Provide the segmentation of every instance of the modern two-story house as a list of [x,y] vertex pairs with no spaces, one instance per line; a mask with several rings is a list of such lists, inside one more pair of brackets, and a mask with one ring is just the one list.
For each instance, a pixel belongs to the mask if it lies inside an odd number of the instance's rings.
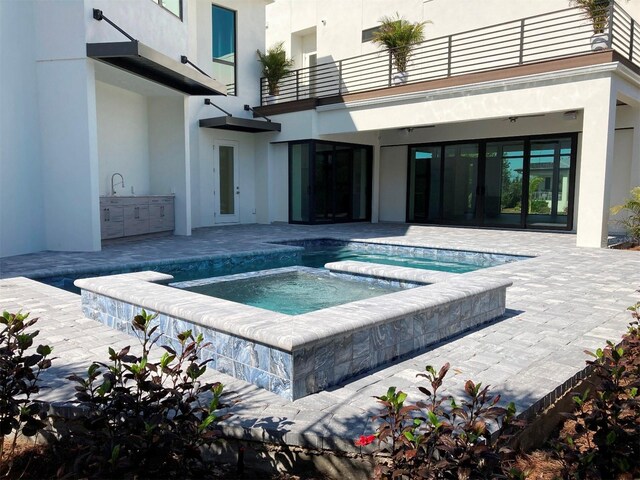
[[[108,238],[165,230],[189,236],[194,228],[223,224],[284,222],[312,224],[362,221],[575,231],[580,246],[602,247],[611,228],[608,206],[620,202],[640,180],[640,6],[636,0],[611,4],[599,50],[592,47],[593,23],[565,0],[487,0],[311,1],[287,0],[68,0],[48,2],[0,2],[3,71],[0,180],[0,257],[45,250],[97,251]],[[370,41],[381,17],[397,13],[412,22],[427,21],[425,41],[415,47],[405,77],[398,82],[390,55]],[[281,83],[279,95],[270,101],[255,53],[282,41],[296,68]]]
[[[609,206],[621,202],[639,182],[640,138],[638,2],[612,2],[599,25],[565,0],[526,1],[412,0],[397,2],[351,2],[278,0],[267,7],[267,46],[283,40],[299,68],[283,81],[277,103],[263,106],[261,113],[274,114],[285,127],[277,140],[288,142],[289,204],[274,205],[278,218],[311,223],[360,219],[365,196],[374,221],[576,231],[579,246],[604,246],[608,229],[617,230],[609,217]],[[398,83],[389,52],[370,41],[381,17],[397,15],[413,22],[425,22],[425,41],[415,47],[404,80]],[[367,195],[362,194],[360,148],[368,152],[373,181]],[[604,44],[593,45],[594,29],[603,31]],[[346,182],[345,171],[351,171],[350,183]],[[287,176],[284,167],[277,176]]]
[[0,202],[0,256],[6,256],[45,250],[98,251],[105,239],[151,231],[174,230],[176,235],[190,235],[193,228],[221,223],[256,223],[255,170],[267,142],[256,142],[255,137],[276,127],[253,119],[243,105],[259,105],[259,70],[255,50],[264,47],[265,0],[251,0],[211,2],[196,0],[71,0],[46,2],[40,1],[1,2],[2,59],[9,68],[2,71],[2,150]]

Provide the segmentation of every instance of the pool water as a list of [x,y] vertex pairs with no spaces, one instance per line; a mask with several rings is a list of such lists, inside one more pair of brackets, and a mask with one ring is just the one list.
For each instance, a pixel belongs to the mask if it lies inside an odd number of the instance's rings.
[[328,239],[309,240],[272,242],[278,246],[295,247],[285,250],[225,255],[199,260],[135,264],[129,265],[117,270],[103,270],[75,272],[37,279],[42,282],[77,293],[80,291],[72,284],[76,279],[146,270],[153,270],[172,275],[177,282],[294,266],[321,268],[327,263],[348,260],[352,260],[390,265],[455,273],[463,273],[528,258],[509,255],[459,251],[398,245]]
[[351,248],[348,246],[336,246],[319,245],[315,246],[306,246],[302,256],[301,264],[308,267],[321,268],[327,263],[332,262],[351,260],[372,263],[431,270],[448,272],[453,273],[464,273],[477,270],[483,267],[469,263],[457,261],[444,261],[426,257],[399,255],[370,251],[371,252]]
[[225,299],[231,301],[290,315],[296,315],[403,290],[404,288],[389,282],[371,281],[348,275],[337,275],[321,270],[295,267],[259,272],[247,275],[234,275],[191,282],[174,283],[170,285],[197,293]]

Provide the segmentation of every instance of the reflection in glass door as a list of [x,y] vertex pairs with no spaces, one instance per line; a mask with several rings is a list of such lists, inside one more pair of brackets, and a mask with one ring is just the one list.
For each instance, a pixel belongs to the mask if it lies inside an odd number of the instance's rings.
[[568,226],[569,199],[570,191],[571,144],[570,139],[558,139],[556,140],[537,140],[531,142],[529,167],[529,202],[527,220],[527,226],[549,227]]
[[371,148],[366,146],[320,141],[304,141],[289,144],[289,222],[294,223],[324,223],[358,221],[366,221],[371,219],[371,192],[372,176],[371,165],[372,161]]
[[314,207],[314,217],[316,222],[328,222],[333,221],[333,169],[334,161],[333,146],[319,145],[316,150],[314,176],[314,190],[316,193]]
[[214,147],[214,167],[215,187],[214,191],[215,197],[215,223],[238,223],[239,219],[238,210],[238,198],[240,193],[238,184],[237,163],[235,160],[235,153],[236,149],[235,145],[226,144],[222,144]]
[[349,219],[351,190],[351,173],[350,169],[351,163],[351,148],[348,147],[336,146],[335,152],[334,181],[334,216],[333,221],[345,221]]
[[523,221],[522,217],[523,171],[525,146],[523,140],[516,141],[488,142],[486,146],[485,182],[484,199],[484,224],[497,226],[502,225],[521,226]]
[[576,135],[571,136],[529,137],[500,140],[482,140],[475,142],[413,146],[409,150],[407,222],[436,223],[459,225],[499,226],[571,229]]
[[422,222],[436,221],[440,219],[441,150],[440,146],[412,148],[410,157],[409,194],[408,217],[409,221]]
[[364,147],[353,147],[352,184],[351,192],[352,196],[351,209],[352,207],[351,220],[367,220],[369,217],[369,209],[370,205],[369,198],[370,174],[368,150]]
[[478,144],[455,144],[445,146],[444,159],[444,168],[442,186],[442,217],[444,221],[454,224],[476,224],[477,197],[478,189],[478,169],[479,151]]

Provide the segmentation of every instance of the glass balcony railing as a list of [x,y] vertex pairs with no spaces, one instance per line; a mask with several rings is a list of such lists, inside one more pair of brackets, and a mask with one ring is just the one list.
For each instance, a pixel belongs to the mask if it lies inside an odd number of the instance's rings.
[[[427,40],[416,45],[408,64],[407,77],[402,83],[410,84],[517,66],[586,54],[593,52],[592,39],[596,28],[604,30],[599,39],[601,48],[613,50],[640,68],[640,22],[636,21],[617,3],[613,2],[600,19],[600,25],[587,18],[580,8],[571,8]],[[280,81],[278,97],[268,99],[273,103],[282,103],[313,98],[341,97],[348,94],[383,89],[397,85],[391,52],[385,50],[292,71]],[[266,103],[268,90],[266,79],[262,77],[260,84],[262,106]]]

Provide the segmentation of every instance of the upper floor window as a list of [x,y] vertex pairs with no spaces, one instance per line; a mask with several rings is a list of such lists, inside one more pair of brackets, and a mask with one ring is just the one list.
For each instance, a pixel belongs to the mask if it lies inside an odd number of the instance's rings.
[[182,0],[152,0],[156,3],[175,15],[182,20]]
[[374,33],[378,31],[380,27],[381,26],[377,26],[375,27],[369,28],[362,31],[362,43],[366,43],[367,42],[372,41]]
[[212,5],[212,50],[213,72],[214,78],[226,85],[228,95],[236,95],[236,90],[236,12],[216,5]]

